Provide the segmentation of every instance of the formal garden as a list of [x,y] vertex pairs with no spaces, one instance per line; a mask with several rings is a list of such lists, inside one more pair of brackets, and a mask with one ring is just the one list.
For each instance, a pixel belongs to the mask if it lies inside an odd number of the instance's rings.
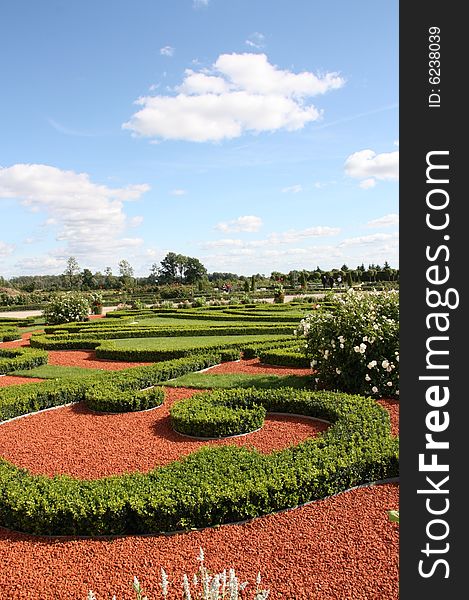
[[285,302],[180,302],[128,305],[102,316],[100,293],[76,291],[56,295],[46,306],[42,317],[0,319],[0,557],[3,566],[0,583],[14,597],[54,597],[110,599],[148,598],[261,599],[398,598],[398,525],[394,511],[398,508],[399,296],[396,290],[348,290]]

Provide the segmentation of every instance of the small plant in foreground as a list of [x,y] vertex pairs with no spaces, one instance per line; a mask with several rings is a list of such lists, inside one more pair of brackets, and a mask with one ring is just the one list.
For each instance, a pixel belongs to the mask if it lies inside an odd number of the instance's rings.
[[[219,574],[211,575],[204,562],[204,553],[201,547],[197,559],[200,564],[196,573],[190,578],[184,573],[182,580],[182,600],[242,600],[267,600],[270,590],[260,590],[261,578],[260,572],[257,576],[255,589],[249,594],[248,582],[241,583],[237,577],[234,569],[225,570]],[[181,598],[180,594],[175,590],[171,596],[169,591],[170,583],[165,570],[161,568],[161,598],[168,600],[172,598]],[[149,600],[144,592],[138,579],[135,576],[132,585],[137,600]],[[95,593],[90,590],[88,594],[87,600],[97,600]],[[115,594],[112,600],[117,600]]]
[[397,510],[391,510],[387,512],[389,519],[392,522],[400,523],[399,511]]

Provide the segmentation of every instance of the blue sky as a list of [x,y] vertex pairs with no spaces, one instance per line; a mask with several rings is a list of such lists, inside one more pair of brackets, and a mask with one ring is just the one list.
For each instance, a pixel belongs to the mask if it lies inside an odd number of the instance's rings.
[[101,271],[125,258],[142,276],[170,250],[199,258],[210,271],[229,271],[244,274],[348,266],[387,262],[398,268],[398,1],[294,0],[138,0],[79,0],[20,0],[2,4],[0,22],[3,90],[0,99],[0,201],[2,220],[0,235],[0,276],[62,273],[68,256],[75,256],[81,266]]

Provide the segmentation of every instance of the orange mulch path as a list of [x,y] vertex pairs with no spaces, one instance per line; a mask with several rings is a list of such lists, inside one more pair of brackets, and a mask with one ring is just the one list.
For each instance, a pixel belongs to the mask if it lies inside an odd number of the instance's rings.
[[1,455],[18,466],[26,468],[34,474],[54,475],[64,473],[83,479],[94,479],[109,475],[138,471],[146,472],[156,467],[170,463],[206,445],[222,445],[253,446],[265,453],[284,448],[316,435],[328,428],[327,424],[307,418],[271,415],[267,417],[263,428],[256,432],[244,436],[221,440],[201,441],[189,439],[174,432],[170,425],[169,410],[174,401],[194,395],[194,389],[166,388],[164,405],[151,411],[106,415],[92,412],[81,403],[44,412],[0,425],[0,441]]
[[65,351],[48,351],[49,355],[48,364],[60,366],[70,366],[93,369],[107,370],[112,371],[153,364],[149,362],[134,362],[112,361],[96,359],[95,351],[76,350],[69,350]]
[[0,530],[0,589],[8,600],[85,600],[90,589],[95,592],[99,600],[113,597],[125,600],[135,599],[131,586],[134,575],[138,577],[149,599],[161,598],[161,566],[165,569],[171,583],[169,600],[181,598],[181,580],[184,572],[191,575],[198,569],[199,546],[204,549],[206,565],[214,574],[233,566],[242,581],[249,581],[252,590],[258,570],[262,575],[262,584],[271,590],[269,600],[396,600],[399,596],[399,525],[389,522],[386,512],[399,506],[399,488],[395,483],[357,489],[287,512],[266,516],[242,525],[232,525],[168,536],[128,537],[112,539],[55,539],[39,538]]
[[[399,487],[395,483],[357,489],[293,510],[260,518],[247,523],[170,536],[133,536],[111,539],[48,539],[10,532],[0,527],[0,588],[3,597],[12,600],[84,600],[91,588],[99,600],[112,597],[133,600],[132,579],[137,576],[150,600],[161,597],[160,568],[164,567],[171,583],[169,600],[181,597],[181,581],[184,571],[190,575],[197,570],[199,547],[203,547],[207,565],[213,573],[233,566],[241,580],[253,583],[258,571],[262,572],[264,586],[270,589],[271,600],[399,600],[399,525],[389,522],[386,511],[399,508]],[[81,477],[99,477],[108,473],[150,469],[159,464],[165,464],[206,444],[234,443],[254,445],[263,451],[284,447],[316,433],[324,425],[315,421],[293,417],[268,418],[262,430],[244,437],[206,442],[190,440],[172,432],[167,411],[172,401],[195,394],[195,390],[167,388],[165,405],[152,411],[119,415],[96,415],[80,404],[30,416],[0,426],[0,453],[15,463],[43,473],[71,472]],[[293,369],[262,365],[255,359],[220,365],[207,372],[291,375],[310,375],[310,369]],[[50,363],[97,368],[126,368],[137,364],[95,360],[90,352],[50,352],[56,356]],[[394,435],[398,432],[399,405],[397,401],[382,399],[377,402],[389,411]]]
[[39,378],[35,378],[15,376],[10,376],[4,375],[6,376],[0,376],[0,387],[6,387],[14,385],[27,384],[44,381],[44,379]]
[[300,376],[305,375],[311,375],[311,369],[307,368],[294,368],[263,364],[258,358],[253,359],[232,362],[226,362],[209,369],[207,373],[214,374],[232,374],[271,375],[296,375]]

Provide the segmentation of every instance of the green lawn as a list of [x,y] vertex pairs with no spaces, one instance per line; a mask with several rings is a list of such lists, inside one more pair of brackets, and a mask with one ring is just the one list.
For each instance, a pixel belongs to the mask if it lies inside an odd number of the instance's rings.
[[200,389],[227,389],[240,387],[243,388],[248,388],[252,387],[264,389],[274,389],[282,387],[290,387],[298,389],[306,388],[311,389],[311,384],[312,380],[311,376],[296,376],[292,375],[288,376],[266,375],[231,374],[232,375],[221,374],[197,373],[192,373],[180,377],[163,385],[170,387],[184,387]]
[[10,373],[9,375],[24,377],[50,379],[67,378],[65,379],[78,378],[84,378],[92,376],[98,373],[102,373],[107,372],[101,369],[88,369],[77,367],[71,367],[51,365],[42,365],[42,366],[27,370],[20,370]]
[[121,349],[163,350],[183,350],[192,348],[207,347],[216,347],[228,344],[240,344],[261,342],[273,340],[282,340],[291,338],[291,335],[280,335],[264,334],[266,335],[208,336],[180,337],[139,338],[112,339],[112,348]]

